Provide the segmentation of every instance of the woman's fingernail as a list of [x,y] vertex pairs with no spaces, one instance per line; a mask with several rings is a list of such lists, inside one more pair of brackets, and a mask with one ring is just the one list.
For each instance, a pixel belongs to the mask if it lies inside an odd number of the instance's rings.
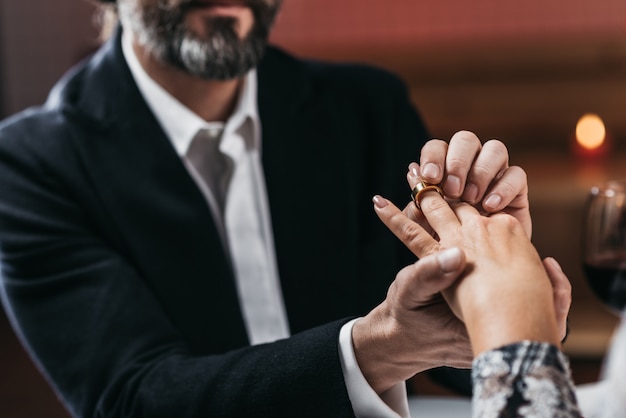
[[418,181],[419,181],[419,177],[418,168],[419,166],[415,163],[411,163],[409,166],[409,174],[410,176]]
[[441,251],[437,255],[437,259],[439,263],[441,269],[444,273],[448,273],[457,271],[460,265],[462,259],[461,252],[459,248],[452,248]]
[[440,175],[440,170],[438,166],[436,164],[432,163],[426,163],[422,168],[422,173],[423,177],[425,177],[429,179],[438,179]]
[[374,205],[378,208],[381,209],[387,206],[388,205],[388,201],[382,197],[378,195],[375,195],[372,200],[373,200]]
[[501,203],[502,202],[502,198],[501,196],[496,194],[491,194],[493,195],[488,196],[484,203],[485,206],[493,209],[497,209]]

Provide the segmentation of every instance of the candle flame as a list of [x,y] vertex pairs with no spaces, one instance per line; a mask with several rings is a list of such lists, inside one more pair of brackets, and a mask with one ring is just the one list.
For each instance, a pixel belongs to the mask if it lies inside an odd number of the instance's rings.
[[579,120],[576,126],[576,141],[584,148],[590,150],[596,149],[602,146],[606,138],[606,129],[602,120],[598,115],[589,113],[582,116]]

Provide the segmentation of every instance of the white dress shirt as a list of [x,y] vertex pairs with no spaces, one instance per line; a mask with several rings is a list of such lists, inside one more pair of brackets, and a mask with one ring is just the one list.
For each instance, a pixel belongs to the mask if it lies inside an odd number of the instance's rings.
[[[261,127],[256,98],[257,84],[256,71],[252,69],[246,77],[235,111],[226,122],[207,122],[194,113],[166,91],[147,74],[135,55],[128,32],[123,35],[123,52],[127,63],[142,95],[207,200],[234,268],[243,317],[251,344],[273,341],[290,336],[279,280],[265,185],[260,155]],[[357,418],[382,417],[409,417],[408,404],[404,384],[399,384],[380,397],[371,388],[358,367],[352,344],[351,332],[354,320],[342,327],[339,340],[341,362],[348,393]],[[201,129],[213,130],[215,135],[222,135],[220,150],[235,160],[235,169],[226,199],[225,212],[222,216],[210,190],[187,159],[187,151],[194,136]],[[250,239],[253,235],[258,244],[251,250]]]

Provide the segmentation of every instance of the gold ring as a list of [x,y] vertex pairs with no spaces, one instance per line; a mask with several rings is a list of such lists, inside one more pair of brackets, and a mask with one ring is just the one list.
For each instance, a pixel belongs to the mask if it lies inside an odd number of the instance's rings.
[[411,197],[415,204],[418,209],[420,209],[420,196],[424,193],[428,191],[434,191],[438,193],[442,197],[444,197],[442,189],[438,186],[434,184],[430,184],[425,182],[420,181],[416,185],[412,190]]

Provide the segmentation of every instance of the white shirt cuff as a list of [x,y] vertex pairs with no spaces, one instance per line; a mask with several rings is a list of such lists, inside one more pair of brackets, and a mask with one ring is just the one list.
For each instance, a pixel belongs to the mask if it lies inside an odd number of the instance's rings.
[[355,355],[352,340],[352,330],[354,323],[359,319],[355,319],[345,324],[340,331],[339,342],[340,359],[345,382],[354,413],[357,418],[410,418],[406,386],[404,382],[399,383],[379,396],[370,386],[359,368]]

